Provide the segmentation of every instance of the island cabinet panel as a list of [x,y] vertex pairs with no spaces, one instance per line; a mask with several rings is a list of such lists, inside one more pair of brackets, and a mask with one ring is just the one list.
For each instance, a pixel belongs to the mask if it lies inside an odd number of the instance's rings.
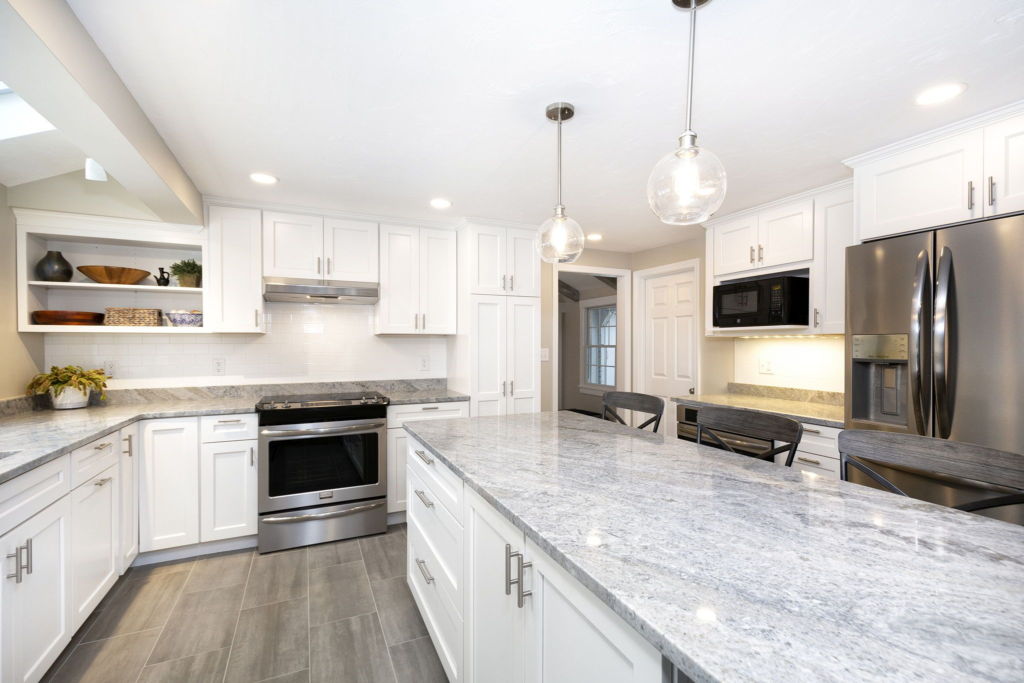
[[121,538],[119,529],[120,507],[120,481],[119,464],[115,463],[71,492],[73,606],[72,625],[76,631],[81,626],[113,585],[119,575]]
[[464,677],[463,664],[464,622],[450,598],[435,576],[439,569],[440,564],[429,541],[413,518],[408,521],[407,552],[407,581],[416,604],[450,683],[461,683]]
[[199,543],[199,456],[198,417],[148,420],[141,421],[140,504],[140,551],[145,552]]
[[120,550],[118,564],[118,573],[122,576],[139,554],[139,502],[138,498],[140,462],[139,452],[139,424],[135,423],[120,430],[121,452],[119,465],[120,485]]

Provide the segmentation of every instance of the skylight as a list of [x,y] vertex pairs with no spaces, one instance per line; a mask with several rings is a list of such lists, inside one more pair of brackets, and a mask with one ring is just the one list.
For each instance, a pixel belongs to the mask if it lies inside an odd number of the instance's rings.
[[53,126],[7,86],[0,81],[0,140],[4,140],[54,130]]

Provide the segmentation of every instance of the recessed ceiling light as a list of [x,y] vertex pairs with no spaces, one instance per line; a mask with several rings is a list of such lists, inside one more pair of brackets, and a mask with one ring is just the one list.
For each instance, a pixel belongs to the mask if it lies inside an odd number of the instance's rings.
[[602,239],[602,235],[600,234],[589,234],[591,235],[587,235],[587,239],[593,241],[598,241]]
[[963,83],[948,83],[929,88],[918,94],[915,99],[915,104],[922,106],[932,105],[947,101],[961,94],[967,89],[967,85]]
[[250,176],[251,180],[263,184],[273,184],[277,183],[279,179],[275,177],[268,174],[260,173],[252,173]]
[[449,200],[441,198],[435,198],[430,201],[430,206],[437,209],[446,209],[452,206],[452,202]]

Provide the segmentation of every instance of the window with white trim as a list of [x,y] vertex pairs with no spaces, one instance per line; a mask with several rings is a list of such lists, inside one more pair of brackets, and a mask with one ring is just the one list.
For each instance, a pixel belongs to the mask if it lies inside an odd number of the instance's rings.
[[583,341],[582,385],[598,389],[609,390],[615,388],[616,307],[614,303],[587,307],[581,301]]

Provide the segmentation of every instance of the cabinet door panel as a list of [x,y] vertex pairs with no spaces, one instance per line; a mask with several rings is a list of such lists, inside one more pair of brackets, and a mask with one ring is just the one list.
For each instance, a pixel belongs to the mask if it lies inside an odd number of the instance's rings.
[[259,210],[228,207],[209,206],[209,261],[204,272],[204,326],[215,332],[252,332],[263,331],[263,323],[261,214]]
[[437,230],[422,228],[419,237],[420,259],[420,331],[429,334],[447,335],[456,333],[456,288],[457,284],[456,253],[456,235],[454,231]]
[[502,415],[506,413],[507,381],[506,367],[507,321],[506,305],[507,297],[472,295],[470,304],[471,328],[470,354],[471,400],[470,412],[474,416]]
[[[25,545],[28,539],[32,540],[32,574],[23,573],[23,581],[19,584],[13,579],[3,579],[0,583],[0,631],[4,635],[0,641],[3,681],[25,683],[39,681],[70,641],[73,633],[71,591],[71,495],[66,495],[11,531],[0,540],[0,556],[3,560],[3,576],[14,573],[16,560],[5,556],[16,554],[16,547]],[[27,551],[21,550],[23,560]]]
[[257,440],[202,444],[200,463],[200,542],[206,542],[257,534],[257,471],[256,460]]
[[407,499],[406,494],[408,438],[407,432],[403,428],[387,429],[388,492],[388,500],[387,509],[389,513],[407,510]]
[[144,552],[199,543],[199,476],[198,417],[144,420],[141,424],[142,438],[142,458],[140,462],[140,551]]
[[507,292],[512,295],[541,297],[541,261],[534,247],[535,232],[530,230],[509,229],[506,230],[507,266],[506,271],[509,276],[508,288]]
[[506,413],[511,414],[539,412],[541,399],[540,382],[540,351],[541,301],[539,297],[507,297],[507,374],[510,383]]
[[776,266],[813,259],[813,222],[814,216],[813,199],[791,205],[777,208],[758,214],[759,266]]
[[120,482],[119,465],[115,464],[71,492],[72,510],[72,572],[73,628],[77,630],[85,621],[116,581],[119,574],[119,553],[120,543],[119,520],[119,490]]
[[[812,267],[812,284],[813,309],[809,318],[813,333],[840,334],[845,333],[845,298],[846,248],[854,244],[854,201],[852,189],[845,189],[815,199],[815,232],[818,237],[815,247],[815,261]],[[814,320],[817,312],[817,324]]]
[[263,212],[263,275],[270,277],[317,279],[323,279],[324,235],[322,218],[310,216]]
[[419,255],[419,229],[387,225],[381,225],[380,230],[380,300],[377,305],[376,330],[378,334],[419,334],[419,298],[420,294]]
[[379,282],[378,250],[379,236],[377,223],[372,223],[329,218],[324,220],[324,249],[326,260],[324,274],[325,279],[334,281]]
[[756,267],[756,249],[758,234],[758,219],[755,215],[715,226],[713,230],[714,252],[714,275],[718,276],[752,269]]
[[119,521],[121,536],[118,569],[119,574],[123,575],[139,553],[139,501],[138,497],[139,483],[139,451],[140,447],[139,436],[139,424],[136,423],[120,430],[121,444],[120,467],[120,514]]
[[984,130],[985,150],[984,154],[985,176],[986,185],[984,189],[984,215],[991,216],[1024,210],[1024,116],[1020,116],[988,126]]
[[507,293],[507,280],[506,229],[498,227],[474,226],[470,227],[470,249],[472,253],[468,255],[470,259],[470,294],[500,295]]

